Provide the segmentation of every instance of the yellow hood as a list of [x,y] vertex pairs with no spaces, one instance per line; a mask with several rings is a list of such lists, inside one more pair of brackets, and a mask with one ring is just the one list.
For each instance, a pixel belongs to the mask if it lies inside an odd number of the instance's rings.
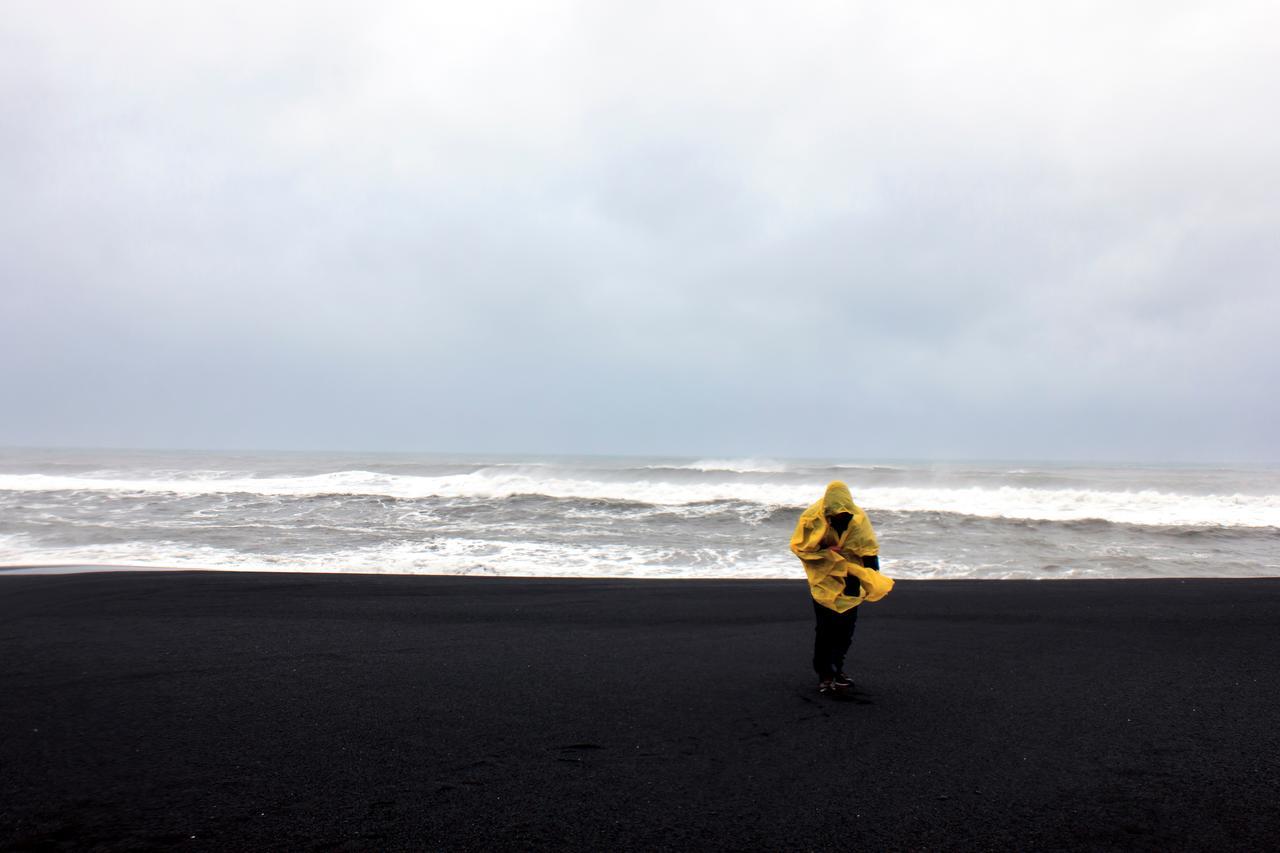
[[851,493],[847,485],[840,481],[833,481],[827,487],[822,502],[824,515],[828,517],[841,513],[857,514],[858,509],[853,501]]

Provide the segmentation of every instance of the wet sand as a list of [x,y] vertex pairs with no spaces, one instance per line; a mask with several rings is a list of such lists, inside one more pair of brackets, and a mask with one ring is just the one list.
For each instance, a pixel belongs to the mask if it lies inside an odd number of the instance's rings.
[[813,619],[804,582],[540,580],[351,575],[133,572],[0,578],[0,848],[22,850],[574,849],[969,850],[981,849],[1274,850],[1280,835],[1280,688],[1280,580],[900,582],[890,597],[861,613],[851,669],[860,686],[854,702],[820,698],[808,668]]

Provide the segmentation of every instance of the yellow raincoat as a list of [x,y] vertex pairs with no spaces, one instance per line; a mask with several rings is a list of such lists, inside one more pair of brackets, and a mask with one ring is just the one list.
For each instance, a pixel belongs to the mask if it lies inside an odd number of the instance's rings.
[[[855,505],[847,485],[839,481],[833,481],[828,485],[823,498],[804,511],[800,517],[790,544],[791,549],[804,565],[814,600],[827,608],[843,613],[865,601],[876,601],[884,597],[893,588],[893,581],[879,572],[863,566],[861,557],[878,556],[878,543],[866,514]],[[844,534],[839,536],[828,522],[828,517],[843,512],[851,513],[853,517]],[[858,584],[845,586],[848,577],[856,578]],[[848,594],[856,588],[857,594]]]

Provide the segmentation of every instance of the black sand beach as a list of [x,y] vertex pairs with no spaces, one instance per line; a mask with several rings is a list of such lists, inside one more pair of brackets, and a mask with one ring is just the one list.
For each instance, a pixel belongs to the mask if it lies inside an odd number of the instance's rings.
[[808,665],[812,626],[806,585],[798,582],[538,580],[386,576],[144,572],[0,578],[0,845],[11,850],[105,849],[620,849],[921,850],[1028,849],[1263,850],[1280,844],[1280,690],[1280,580],[901,582],[890,597],[861,614],[852,667],[861,689],[855,702],[819,698]]

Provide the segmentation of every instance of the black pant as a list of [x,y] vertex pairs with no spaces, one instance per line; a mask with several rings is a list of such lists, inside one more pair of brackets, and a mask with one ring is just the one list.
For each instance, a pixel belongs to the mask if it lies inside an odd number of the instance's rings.
[[829,678],[842,671],[845,658],[853,638],[859,607],[855,607],[843,613],[839,613],[813,601],[816,620],[813,665],[820,678]]

